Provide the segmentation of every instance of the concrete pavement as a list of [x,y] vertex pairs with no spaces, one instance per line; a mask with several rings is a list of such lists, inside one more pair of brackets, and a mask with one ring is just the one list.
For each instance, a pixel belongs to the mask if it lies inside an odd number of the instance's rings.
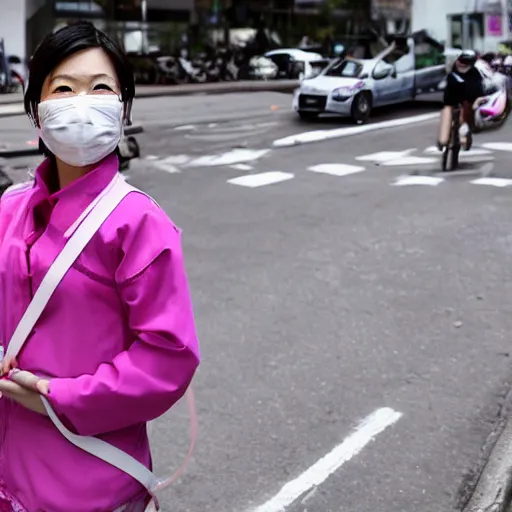
[[[434,105],[415,104],[376,112],[374,130],[331,138],[332,131],[351,126],[336,119],[300,124],[273,93],[260,93],[245,101],[232,97],[212,97],[164,108],[163,100],[138,100],[136,120],[144,118],[145,132],[138,138],[144,156],[127,172],[129,181],[150,193],[183,229],[187,263],[204,357],[195,385],[200,425],[199,442],[190,468],[164,497],[164,510],[199,512],[278,512],[370,511],[421,512],[456,511],[470,481],[466,474],[480,470],[481,450],[493,429],[510,384],[509,337],[512,321],[508,305],[511,289],[509,217],[512,198],[510,158],[512,128],[478,135],[474,153],[464,156],[465,172],[438,176],[439,158],[432,150],[436,132],[435,118],[389,128],[388,120],[434,113]],[[186,454],[188,418],[183,403],[151,426],[157,473],[169,474]],[[0,133],[28,139],[33,135],[28,127],[1,120]],[[282,148],[273,143],[292,135],[304,143]],[[305,143],[317,131],[329,132],[323,141]],[[19,177],[35,160],[20,161]]]
[[[263,92],[261,91],[289,93],[298,87],[300,81],[296,80],[276,80],[260,81],[255,80],[251,81],[243,81],[196,84],[166,85],[138,85],[136,88],[136,98],[148,98],[197,95],[226,94],[248,92]],[[7,94],[0,94],[0,116],[3,115],[5,105],[21,105],[23,102],[23,94],[20,92]],[[9,112],[6,108],[4,112]]]
[[[257,159],[232,165],[182,165],[173,151],[175,172],[155,165],[159,160],[142,161],[130,171],[130,180],[152,193],[185,230],[185,243],[203,343],[204,362],[197,384],[198,401],[203,404],[204,429],[193,467],[169,500],[177,510],[274,511],[272,500],[289,481],[302,485],[301,475],[352,435],[359,422],[384,406],[402,414],[401,418],[314,489],[307,489],[285,510],[295,512],[328,510],[358,512],[384,510],[425,512],[457,510],[460,490],[466,483],[464,475],[480,461],[480,450],[489,435],[510,376],[508,332],[512,322],[506,305],[509,294],[509,207],[512,189],[472,183],[490,170],[479,170],[492,159],[492,176],[510,180],[509,152],[483,149],[468,160],[468,174],[456,174],[437,185],[395,186],[396,180],[405,175],[435,177],[440,160],[426,151],[435,139],[435,121],[277,150],[268,142],[298,130],[294,120],[279,122],[269,135],[256,135],[244,150],[270,150]],[[243,175],[257,175],[267,172],[293,173],[294,178],[253,188],[227,182]],[[394,161],[407,156],[436,159],[414,165],[385,165],[387,156],[379,163],[357,159],[374,153],[395,152]],[[510,137],[510,128],[477,137],[479,145],[507,141]],[[181,156],[192,154],[198,143],[179,135]],[[226,156],[234,147],[220,134],[214,154]],[[143,147],[155,154],[164,149],[148,135]],[[308,169],[324,165],[338,165],[331,174]],[[307,127],[332,129],[329,122]],[[365,167],[356,173],[345,166]]]

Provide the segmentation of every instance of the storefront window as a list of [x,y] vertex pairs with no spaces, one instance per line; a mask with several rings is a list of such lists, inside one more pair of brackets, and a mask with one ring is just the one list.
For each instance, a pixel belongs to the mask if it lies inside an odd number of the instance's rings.
[[106,12],[106,6],[107,2],[99,0],[100,1],[88,0],[68,0],[66,1],[54,0],[54,12],[57,17],[67,16],[68,17],[100,18],[105,16]]

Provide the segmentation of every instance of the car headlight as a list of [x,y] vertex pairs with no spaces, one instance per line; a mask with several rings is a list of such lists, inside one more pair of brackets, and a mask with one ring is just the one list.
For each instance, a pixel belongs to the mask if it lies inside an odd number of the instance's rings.
[[364,86],[364,82],[361,81],[356,84],[352,86],[347,86],[334,89],[332,93],[332,99],[340,101],[344,101],[358,93]]

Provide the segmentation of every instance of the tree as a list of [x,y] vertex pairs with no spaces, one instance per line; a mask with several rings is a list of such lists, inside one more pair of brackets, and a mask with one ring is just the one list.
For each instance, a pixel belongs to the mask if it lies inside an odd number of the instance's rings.
[[[318,34],[321,38],[334,36],[338,30],[345,32],[347,19],[349,19],[363,25],[371,21],[371,0],[324,0],[320,9],[319,18],[320,29]],[[347,14],[343,17],[338,15],[341,11]],[[343,20],[345,29],[339,25]]]

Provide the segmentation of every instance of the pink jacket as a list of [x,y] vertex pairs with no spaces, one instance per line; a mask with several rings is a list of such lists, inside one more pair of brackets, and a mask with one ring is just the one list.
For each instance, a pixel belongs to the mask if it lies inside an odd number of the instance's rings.
[[[17,359],[21,368],[51,378],[49,399],[64,424],[75,433],[98,437],[124,450],[149,467],[151,460],[145,423],[163,414],[183,395],[199,363],[199,349],[183,258],[180,231],[157,205],[142,193],[131,193],[115,209],[59,285]],[[141,495],[142,487],[129,476],[70,444],[48,418],[30,411],[3,397],[0,401],[0,479],[7,490],[19,499],[30,512],[109,512]],[[34,183],[6,193],[2,198],[0,210],[0,339],[5,347],[47,270],[65,243],[64,234],[87,206],[113,178],[118,169],[117,156],[108,157],[93,171],[55,194],[50,194],[47,186],[50,164],[47,159],[37,169]]]

